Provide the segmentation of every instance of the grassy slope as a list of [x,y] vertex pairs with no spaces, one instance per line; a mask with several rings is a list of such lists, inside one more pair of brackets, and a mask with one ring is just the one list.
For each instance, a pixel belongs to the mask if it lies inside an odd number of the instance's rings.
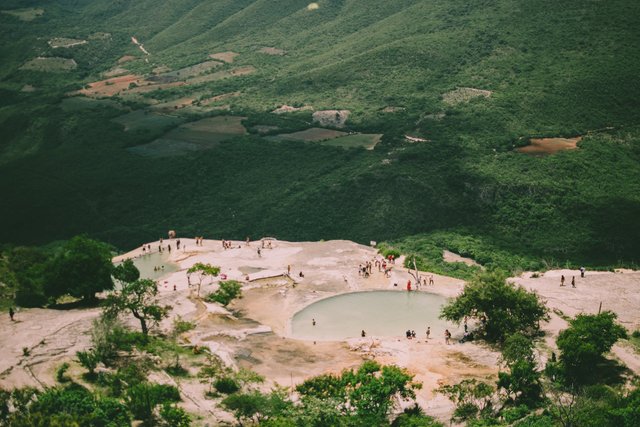
[[[286,0],[275,6],[268,0],[215,1],[173,0],[161,8],[149,0],[136,2],[62,1],[47,7],[45,16],[27,24],[1,15],[0,72],[0,124],[3,133],[0,189],[6,202],[0,207],[1,241],[40,242],[85,231],[127,247],[174,227],[185,233],[237,237],[266,234],[293,239],[350,238],[362,241],[396,238],[433,230],[465,227],[506,249],[549,259],[638,260],[640,230],[635,219],[640,213],[640,177],[637,110],[640,88],[636,76],[640,35],[635,29],[640,3],[624,0],[608,2],[499,0],[495,1],[401,1],[371,0],[365,5],[353,0],[319,2],[320,10],[309,12],[306,1]],[[113,66],[116,59],[126,53],[140,54],[128,39],[134,34],[152,54],[149,63],[138,61],[127,66],[142,73],[163,64],[176,68],[203,61],[210,52],[233,50],[241,53],[235,63],[257,67],[256,75],[202,85],[194,90],[217,93],[242,89],[244,96],[233,100],[234,109],[265,125],[270,119],[263,112],[280,104],[309,103],[317,107],[352,109],[354,130],[384,132],[386,137],[373,153],[296,144],[267,142],[248,136],[196,157],[155,160],[136,157],[121,148],[153,140],[155,134],[126,134],[107,119],[119,114],[114,108],[64,114],[58,105],[63,93]],[[574,135],[608,126],[616,129],[586,137],[579,150],[544,159],[514,154],[510,149],[526,141],[520,137]],[[79,69],[65,76],[18,72],[19,65],[32,56],[51,53],[77,58]],[[47,49],[46,40],[54,36],[86,37],[97,30],[112,33],[111,40],[62,51]],[[444,105],[440,95],[459,86],[493,90],[492,97],[454,106]],[[399,137],[406,131],[425,135],[432,143],[407,146]],[[286,49],[286,56],[268,56],[255,51],[264,45]],[[388,105],[407,107],[403,113],[383,114],[378,110]],[[26,82],[41,88],[31,95],[16,92]],[[423,115],[445,112],[443,120],[423,119]],[[185,88],[165,92],[167,97],[184,95]]]

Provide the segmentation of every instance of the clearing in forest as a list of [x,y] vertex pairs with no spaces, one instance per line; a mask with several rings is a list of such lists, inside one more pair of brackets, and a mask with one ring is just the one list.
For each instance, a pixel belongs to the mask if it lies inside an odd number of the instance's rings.
[[452,263],[460,262],[465,264],[469,266],[476,266],[481,267],[481,265],[474,260],[470,258],[468,258],[447,250],[443,250],[443,259],[445,262]]
[[25,70],[47,72],[60,72],[69,71],[77,68],[77,63],[72,59],[56,57],[37,57],[27,62],[19,68]]
[[184,121],[185,120],[179,117],[141,110],[137,110],[110,120],[113,122],[123,125],[125,131],[133,132],[141,130],[155,131],[159,131],[170,128]]
[[199,104],[205,106],[213,103],[218,102],[235,97],[237,97],[241,95],[241,91],[237,91],[235,92],[225,93],[208,98],[203,99],[199,101]]
[[303,131],[266,137],[265,139],[273,141],[290,141],[313,142],[323,145],[344,148],[356,148],[361,147],[371,151],[380,141],[383,134],[374,134],[348,133],[330,129],[318,128],[311,128]]
[[277,131],[279,128],[278,126],[268,125],[256,125],[251,128],[251,129],[259,134],[263,135],[273,131]]
[[381,111],[385,113],[391,113],[402,112],[406,110],[406,108],[404,107],[392,106],[388,106],[384,108]]
[[190,131],[199,132],[207,132],[212,134],[235,135],[242,135],[246,134],[246,130],[242,123],[242,121],[246,119],[246,117],[234,116],[216,116],[188,123],[181,126],[180,128]]
[[301,107],[296,107],[287,105],[283,105],[270,112],[275,114],[279,114],[295,112],[300,111],[313,111],[313,107],[309,105],[305,105]]
[[462,103],[468,102],[472,99],[479,97],[489,98],[491,96],[492,92],[488,90],[484,90],[473,88],[464,87],[460,87],[453,90],[442,95],[442,99],[444,104],[450,105],[454,105]]
[[383,134],[367,134],[355,133],[329,140],[321,141],[318,143],[322,145],[338,147],[347,149],[350,148],[364,148],[368,150],[373,150],[377,144],[381,141]]
[[292,133],[275,135],[276,136],[268,137],[268,139],[279,141],[292,141],[315,142],[332,139],[348,135],[347,133],[330,129],[318,128],[311,128],[301,131]]
[[129,73],[129,70],[126,69],[121,67],[115,67],[101,74],[104,75],[102,76],[109,78],[118,76]]
[[281,56],[285,55],[287,52],[284,50],[278,48],[272,47],[264,47],[258,50],[259,53],[263,53],[268,55]]
[[22,9],[4,10],[0,11],[4,14],[7,14],[18,18],[23,21],[31,21],[43,15],[45,10],[41,8],[20,8]]
[[141,84],[141,77],[136,75],[128,74],[130,75],[126,75],[90,83],[77,92],[89,97],[93,96],[100,97],[100,96],[109,97],[113,96],[120,92],[129,88],[132,84],[137,85]]
[[213,69],[223,65],[223,63],[218,61],[207,61],[200,63],[196,64],[173,71],[163,73],[158,76],[164,78],[184,79],[197,76],[208,72]]
[[195,99],[194,97],[184,97],[169,101],[156,104],[148,107],[149,110],[158,111],[162,111],[170,113],[172,111],[174,111],[191,106],[194,103]]
[[530,145],[517,148],[516,151],[531,155],[550,155],[561,151],[578,149],[577,143],[581,141],[582,136],[571,138],[530,138]]
[[86,44],[88,42],[85,40],[77,39],[60,37],[56,37],[49,40],[48,42],[49,46],[55,49],[58,48],[69,48],[74,46]]
[[217,116],[185,124],[178,127],[170,131],[158,139],[150,143],[131,148],[128,150],[144,156],[157,157],[164,157],[180,155],[199,150],[212,149],[220,143],[237,136],[246,135],[246,130],[241,122],[246,117],[230,116]]
[[226,70],[216,72],[197,77],[190,78],[185,81],[189,84],[197,84],[214,81],[225,79],[230,77],[234,77],[246,75],[250,74],[256,71],[255,67],[249,66],[245,66],[247,67],[242,67]]
[[118,59],[117,63],[120,64],[121,64],[132,61],[138,59],[134,56],[130,55],[125,55]]
[[339,128],[344,126],[350,114],[350,110],[323,110],[321,111],[317,111],[313,113],[313,121],[318,123],[322,126],[335,127]]
[[223,52],[211,54],[208,56],[212,59],[214,59],[222,61],[226,63],[233,63],[235,59],[240,54],[230,51],[226,51],[228,52]]

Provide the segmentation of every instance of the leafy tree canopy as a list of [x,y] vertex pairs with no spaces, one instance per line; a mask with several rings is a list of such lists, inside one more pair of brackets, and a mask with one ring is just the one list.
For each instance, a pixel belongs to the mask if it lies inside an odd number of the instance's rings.
[[121,290],[110,294],[104,304],[104,310],[107,317],[116,317],[124,312],[130,312],[134,317],[140,321],[143,334],[147,335],[149,326],[158,324],[163,319],[168,316],[171,306],[162,306],[158,303],[157,296],[158,291],[156,282],[149,279],[140,279],[130,283],[124,283]]
[[111,275],[113,268],[111,260],[111,252],[109,246],[104,243],[90,239],[85,236],[76,236],[67,242],[56,256],[52,259],[48,268],[48,279],[45,291],[48,296],[57,297],[68,294],[74,297],[90,300],[94,299],[97,292],[113,289],[114,285]]
[[195,275],[198,281],[197,286],[197,294],[200,295],[200,289],[204,279],[207,277],[212,278],[217,276],[220,272],[220,267],[214,266],[210,264],[206,264],[198,262],[191,267],[187,270],[187,275],[189,279],[189,283],[191,283],[190,280],[191,275]]
[[503,342],[507,336],[516,332],[531,334],[539,329],[539,322],[548,318],[548,310],[537,295],[507,282],[504,274],[499,272],[488,272],[478,276],[467,284],[460,295],[442,308],[441,317],[451,321],[459,322],[466,317],[478,319],[483,323],[484,337],[491,342]]
[[603,354],[609,351],[618,339],[627,337],[626,330],[620,325],[615,322],[617,315],[609,310],[596,315],[581,314],[571,321],[569,328],[560,332],[557,341],[558,347],[561,351],[560,361],[569,382],[578,384],[587,382],[592,377],[591,372],[603,358]]
[[132,283],[140,278],[140,272],[131,259],[128,259],[113,268],[113,277],[121,282]]
[[394,366],[382,366],[374,361],[366,361],[356,370],[344,370],[340,376],[324,375],[310,379],[300,385],[295,389],[304,397],[312,397],[321,399],[328,398],[333,399],[340,403],[340,407],[344,414],[349,414],[355,409],[355,415],[379,421],[385,419],[393,405],[393,399],[397,397],[408,398],[415,398],[415,389],[421,388],[421,384],[412,382],[413,376],[401,368]]
[[220,282],[219,289],[212,293],[208,295],[206,299],[213,302],[217,302],[223,305],[223,306],[227,306],[233,299],[240,297],[241,293],[241,285],[239,282],[232,280]]

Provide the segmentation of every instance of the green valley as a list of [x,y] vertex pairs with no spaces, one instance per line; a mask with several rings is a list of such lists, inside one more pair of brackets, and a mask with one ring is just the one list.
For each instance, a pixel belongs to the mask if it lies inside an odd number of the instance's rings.
[[[173,0],[163,5],[150,1],[63,0],[54,2],[8,0],[2,4],[0,55],[0,243],[41,244],[83,233],[126,249],[175,229],[182,235],[240,239],[270,235],[289,240],[350,239],[360,242],[385,241],[429,257],[434,246],[465,253],[460,238],[476,242],[491,261],[513,269],[567,264],[606,267],[638,264],[640,251],[640,152],[637,18],[640,5],[631,1],[415,0],[383,1],[325,0],[312,7],[305,1],[229,0]],[[574,149],[531,155],[515,151],[534,138],[567,138],[582,137]],[[421,245],[426,235],[438,238]]]

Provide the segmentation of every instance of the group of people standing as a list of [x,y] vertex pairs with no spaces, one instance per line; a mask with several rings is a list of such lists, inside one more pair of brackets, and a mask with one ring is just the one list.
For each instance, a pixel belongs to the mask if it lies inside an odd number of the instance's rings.
[[[451,333],[447,328],[444,333],[445,343],[449,346],[452,335]],[[417,336],[415,331],[413,330],[407,330],[405,333],[407,339],[416,339]],[[426,340],[430,340],[431,331],[430,326],[428,326],[426,332]]]
[[[561,288],[565,286],[565,282],[566,280],[564,275],[561,275],[560,284]],[[580,274],[581,278],[584,278],[586,269],[584,267],[580,267]],[[572,276],[571,282],[571,286],[576,289],[576,285],[575,276]]]

